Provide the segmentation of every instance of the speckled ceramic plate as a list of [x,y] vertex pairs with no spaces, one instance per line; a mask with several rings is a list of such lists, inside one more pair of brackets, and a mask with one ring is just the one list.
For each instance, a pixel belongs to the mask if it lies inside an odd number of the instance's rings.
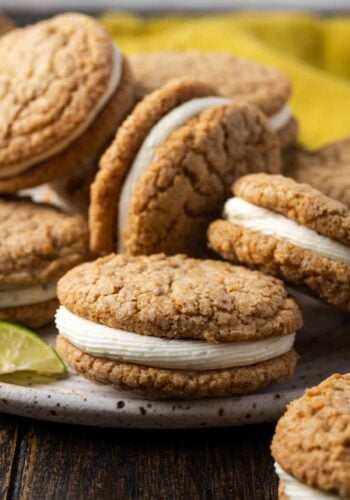
[[[301,395],[306,388],[316,384],[331,374],[337,372],[344,373],[350,370],[350,315],[324,307],[314,300],[298,296],[304,307],[305,326],[298,336],[297,349],[302,357],[294,377],[285,384],[271,386],[257,393],[238,397],[191,401],[152,401],[141,399],[130,393],[116,391],[108,387],[98,386],[71,372],[64,379],[54,380],[39,379],[25,374],[18,374],[14,377],[4,378],[0,382],[0,411],[35,418],[76,424],[113,427],[156,428],[174,428],[224,426],[271,421],[277,419],[283,412],[287,403]],[[50,341],[54,342],[55,333],[52,328],[43,333]]]

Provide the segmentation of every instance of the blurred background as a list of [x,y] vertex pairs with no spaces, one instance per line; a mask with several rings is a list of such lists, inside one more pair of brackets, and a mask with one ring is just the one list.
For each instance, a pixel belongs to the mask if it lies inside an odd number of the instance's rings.
[[60,12],[75,10],[98,16],[102,23],[125,53],[166,50],[182,50],[195,49],[207,51],[218,50],[275,66],[289,77],[293,86],[291,106],[300,123],[300,141],[302,145],[312,149],[350,135],[350,0],[160,0],[0,0],[0,10],[12,18],[15,24],[23,25]]
[[307,9],[325,12],[344,11],[350,11],[350,0],[234,0],[119,0],[0,0],[0,8],[15,13],[20,13],[35,12],[39,14],[50,11],[79,10],[94,12],[100,12],[107,9],[128,10],[147,13],[168,10],[177,11],[215,11],[243,9],[246,10],[274,9],[303,10]]

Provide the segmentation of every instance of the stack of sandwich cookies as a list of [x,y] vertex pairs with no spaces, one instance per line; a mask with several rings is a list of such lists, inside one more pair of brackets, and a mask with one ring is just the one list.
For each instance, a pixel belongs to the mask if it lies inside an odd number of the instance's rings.
[[2,90],[0,111],[1,123],[0,146],[0,193],[11,193],[70,175],[75,170],[95,159],[111,138],[116,128],[133,105],[134,95],[131,73],[126,60],[99,23],[87,16],[79,14],[64,14],[25,28],[13,30],[0,39],[1,85]]
[[67,270],[88,259],[88,232],[87,225],[81,217],[76,215],[68,215],[46,205],[36,204],[24,199],[0,199],[0,320],[4,320],[25,325],[32,328],[38,328],[52,321],[58,304],[56,297],[56,285],[59,278],[64,275]]
[[346,498],[350,498],[350,466],[349,462],[350,450],[350,374],[340,375],[336,374],[327,379],[319,385],[306,391],[304,395],[290,404],[285,414],[278,422],[272,444],[272,453],[275,460],[275,468],[280,480],[279,485],[279,500],[313,499],[326,500]]
[[208,233],[210,247],[226,259],[235,262],[239,262],[277,276],[330,304],[346,310],[350,310],[350,211],[346,206],[324,195],[308,185],[300,184],[286,177],[257,174],[243,177],[236,182],[233,188],[235,197],[228,200],[224,209],[224,220],[217,220],[210,227]]
[[92,186],[89,218],[92,250],[99,255],[115,251],[136,254],[151,254],[160,251],[170,254],[183,252],[193,256],[203,255],[206,251],[206,227],[217,216],[230,189],[230,182],[247,173],[264,171],[275,173],[280,171],[280,150],[278,140],[262,113],[256,108],[243,102],[233,102],[226,98],[215,96],[215,91],[206,84],[187,79],[173,80],[162,88],[147,96],[136,107],[118,130],[115,139],[102,158],[100,164],[100,169]]
[[297,137],[297,123],[290,110],[288,103],[291,93],[291,85],[287,78],[275,69],[258,63],[224,53],[217,52],[181,51],[165,51],[138,54],[130,56],[130,61],[135,80],[137,97],[141,99],[148,93],[152,92],[164,85],[172,78],[187,77],[193,78],[213,86],[220,95],[232,99],[236,98],[243,99],[257,106],[266,114],[271,125],[277,132],[283,147],[293,144]]
[[286,156],[284,170],[285,175],[289,176],[298,182],[306,183],[317,189],[326,195],[339,201],[350,207],[350,139],[348,138],[341,141],[327,145],[317,150],[309,151],[298,148],[291,149]]
[[150,398],[194,398],[226,396],[254,391],[268,384],[283,381],[292,375],[298,358],[293,348],[295,333],[302,325],[301,313],[295,301],[289,297],[281,281],[263,274],[217,261],[192,259],[182,255],[167,257],[163,253],[151,256],[136,256],[112,255],[77,267],[69,272],[58,283],[58,294],[61,305],[56,314],[56,325],[59,332],[57,347],[60,354],[71,367],[93,381],[126,390],[135,390]]

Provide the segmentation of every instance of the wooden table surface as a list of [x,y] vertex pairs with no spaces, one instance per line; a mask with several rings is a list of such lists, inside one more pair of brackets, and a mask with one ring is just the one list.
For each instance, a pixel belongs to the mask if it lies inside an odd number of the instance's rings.
[[277,483],[269,451],[274,425],[270,424],[219,429],[168,431],[109,429],[82,427],[38,421],[0,414],[0,499],[23,499],[27,500],[52,499],[66,500],[89,499],[160,499],[210,499],[259,500],[276,499]]

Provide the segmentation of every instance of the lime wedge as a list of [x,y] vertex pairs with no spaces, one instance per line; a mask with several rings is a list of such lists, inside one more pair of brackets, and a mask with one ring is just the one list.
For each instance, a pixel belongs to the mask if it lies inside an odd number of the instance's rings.
[[46,375],[63,374],[66,370],[65,365],[52,347],[48,343],[35,333],[27,329],[17,325],[0,321],[0,374],[7,374],[22,371],[30,371]]

